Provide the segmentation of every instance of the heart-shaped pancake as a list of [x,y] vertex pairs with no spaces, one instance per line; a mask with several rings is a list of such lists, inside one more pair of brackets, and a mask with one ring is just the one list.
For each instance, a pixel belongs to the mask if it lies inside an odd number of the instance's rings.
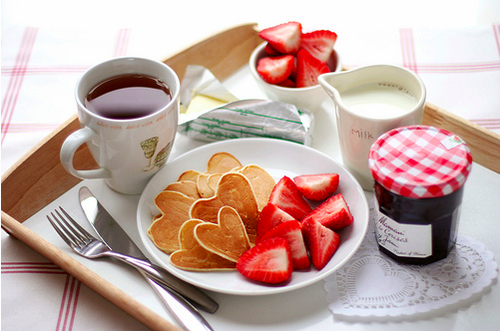
[[201,172],[194,170],[188,170],[184,172],[179,176],[177,181],[192,181],[196,182],[197,176],[201,174]]
[[213,197],[206,199],[200,199],[194,202],[189,212],[191,218],[199,219],[213,223],[217,223],[219,209],[225,206],[233,207],[238,213],[244,224],[251,242],[255,244],[257,221],[259,214],[258,207],[253,189],[249,180],[243,174],[230,172],[222,175],[218,184],[216,193]]
[[170,253],[180,248],[179,239],[179,231],[183,223],[189,219],[189,210],[196,199],[187,196],[179,192],[173,191],[162,191],[155,199],[155,204],[161,212],[161,217],[156,216],[153,218],[153,222],[148,230],[148,235],[157,247],[167,253]]
[[175,266],[181,269],[188,270],[205,271],[222,270],[235,269],[236,263],[228,260],[202,247],[195,237],[194,230],[197,225],[202,223],[204,221],[192,219],[185,222],[182,226],[179,233],[180,249],[172,253],[170,257],[170,262]]
[[260,212],[268,202],[271,192],[274,187],[276,183],[274,179],[266,170],[259,166],[254,164],[250,164],[245,166],[237,171],[244,175],[248,178],[251,184],[254,191],[258,206]]
[[207,163],[207,168],[206,173],[209,174],[220,173],[218,174],[226,173],[234,169],[242,166],[239,160],[232,155],[226,152],[220,152],[212,155]]
[[182,193],[195,199],[197,199],[201,198],[201,197],[198,190],[197,183],[193,181],[188,180],[184,180],[182,181],[178,181],[170,184],[163,190],[166,191],[176,191]]
[[204,248],[212,252],[233,262],[237,262],[240,256],[251,247],[248,235],[242,220],[238,212],[233,207],[225,206],[218,211],[218,223],[216,224],[206,222],[196,225],[194,232],[195,238],[200,244]]
[[218,183],[222,174],[200,174],[197,178],[197,189],[199,194],[201,198],[209,198],[215,195],[215,192],[217,188]]

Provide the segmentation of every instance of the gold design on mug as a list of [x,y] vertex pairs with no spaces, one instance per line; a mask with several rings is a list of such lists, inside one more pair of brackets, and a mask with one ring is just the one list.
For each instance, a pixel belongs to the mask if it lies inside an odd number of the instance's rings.
[[148,171],[154,168],[155,167],[153,163],[152,164],[152,159],[155,153],[158,143],[159,137],[155,136],[155,137],[150,138],[143,141],[140,144],[143,150],[145,158],[149,161],[149,163],[144,169],[143,167],[143,171]]
[[173,145],[169,142],[166,146],[161,149],[157,154],[154,161],[154,166],[158,167],[159,168],[163,166],[166,162],[172,146]]

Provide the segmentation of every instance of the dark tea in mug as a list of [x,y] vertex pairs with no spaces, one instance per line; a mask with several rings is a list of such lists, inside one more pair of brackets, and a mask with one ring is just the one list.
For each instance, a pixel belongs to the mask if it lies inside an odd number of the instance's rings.
[[87,109],[95,114],[109,119],[126,120],[144,117],[154,113],[166,106],[172,99],[170,91],[167,85],[160,80],[150,76],[139,74],[133,74],[129,75],[123,75],[110,78],[100,83],[89,92],[84,100],[84,104]]

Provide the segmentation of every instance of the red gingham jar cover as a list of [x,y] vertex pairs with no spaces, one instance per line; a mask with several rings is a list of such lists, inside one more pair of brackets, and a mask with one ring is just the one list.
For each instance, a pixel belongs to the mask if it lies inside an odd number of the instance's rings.
[[445,130],[428,126],[417,125],[398,128],[385,133],[377,139],[370,149],[369,156],[369,165],[373,178],[386,189],[401,196],[413,198],[431,198],[443,196],[451,193],[463,186],[471,169],[472,161],[470,151],[465,142],[455,135]]

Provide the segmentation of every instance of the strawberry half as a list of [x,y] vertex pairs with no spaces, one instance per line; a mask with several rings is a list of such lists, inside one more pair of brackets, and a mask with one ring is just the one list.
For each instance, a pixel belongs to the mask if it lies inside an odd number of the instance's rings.
[[303,219],[306,215],[312,212],[312,208],[310,206],[304,198],[298,189],[295,183],[288,177],[284,175],[278,182],[273,189],[270,195],[269,202],[275,205],[283,210],[299,221]]
[[281,53],[286,54],[295,54],[299,49],[301,45],[302,29],[302,25],[298,22],[289,22],[261,30],[259,34],[260,37],[265,40],[276,50]]
[[291,251],[292,264],[294,270],[299,270],[307,268],[310,266],[310,262],[309,258],[301,230],[301,223],[295,220],[282,223],[273,228],[264,234],[261,240],[264,241],[268,239],[278,237],[283,238],[287,240]]
[[315,201],[321,201],[326,199],[329,197],[337,190],[339,182],[339,175],[335,173],[325,173],[323,174],[314,174],[302,175],[298,176],[293,179],[299,190],[306,198]]
[[272,56],[283,55],[271,46],[271,44],[267,43],[265,47],[265,51],[267,54]]
[[267,57],[261,58],[258,62],[256,70],[265,82],[272,84],[279,84],[286,80],[290,75],[294,69],[295,65],[295,58],[291,55],[281,55],[283,56]]
[[290,79],[286,79],[286,80],[279,84],[278,85],[282,87],[292,88],[296,87],[295,83],[294,81]]
[[345,200],[342,194],[338,193],[328,199],[322,203],[317,207],[308,215],[304,218],[304,222],[311,219],[316,221],[325,226],[335,231],[340,230],[352,224],[353,222],[353,217]]
[[340,238],[338,234],[332,230],[324,226],[312,218],[305,220],[302,224],[302,231],[306,245],[309,251],[313,265],[319,270],[323,269],[330,260],[338,248],[340,243]]
[[313,56],[305,49],[300,49],[297,55],[297,62],[296,85],[298,87],[305,87],[312,86],[318,84],[318,76],[322,74],[330,72],[330,71],[326,63],[322,62]]
[[272,203],[268,203],[262,210],[259,216],[257,223],[257,228],[256,243],[258,243],[264,234],[273,228],[282,223],[289,221],[296,221],[296,219]]
[[329,59],[331,54],[333,51],[333,47],[337,39],[337,34],[331,31],[327,30],[318,30],[312,32],[303,34],[301,47],[309,52],[313,56],[322,62],[326,63]]
[[236,265],[237,270],[244,276],[253,280],[272,284],[284,282],[290,279],[293,271],[290,248],[286,239],[276,237],[261,242],[242,254]]

